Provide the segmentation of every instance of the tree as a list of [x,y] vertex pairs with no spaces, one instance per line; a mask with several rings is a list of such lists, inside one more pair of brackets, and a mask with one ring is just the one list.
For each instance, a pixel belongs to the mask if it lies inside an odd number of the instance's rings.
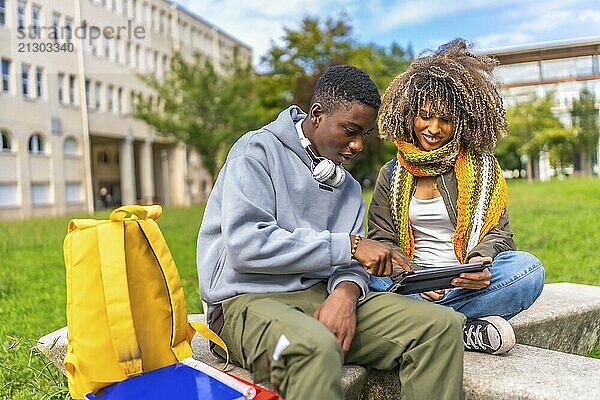
[[151,75],[139,76],[145,83],[156,92],[160,100],[160,108],[148,99],[141,99],[134,115],[154,128],[158,134],[173,138],[198,151],[201,156],[202,163],[214,180],[223,162],[227,152],[236,139],[249,130],[256,127],[254,86],[255,82],[254,73],[250,66],[242,66],[234,56],[233,62],[225,67],[225,74],[218,73],[211,62],[198,53],[195,54],[193,62],[188,62],[178,53],[174,53],[169,70],[162,81]]
[[565,128],[557,117],[553,115],[551,109],[554,103],[553,93],[549,93],[544,97],[540,98],[532,94],[529,100],[520,102],[507,110],[507,116],[509,127],[510,135],[499,143],[496,152],[503,168],[515,169],[515,159],[525,158],[528,180],[532,180],[535,175],[534,171],[537,160],[541,151],[549,151],[554,155],[553,159],[561,163],[565,160],[555,155],[563,155],[566,149],[570,148],[572,139],[572,131]]
[[[371,44],[360,44],[352,36],[352,28],[344,14],[338,18],[327,18],[323,21],[316,17],[307,16],[300,23],[297,29],[285,27],[281,46],[273,44],[261,61],[263,67],[259,75],[249,67],[243,67],[234,61],[223,74],[217,73],[213,65],[197,53],[193,62],[186,62],[180,54],[175,54],[171,63],[171,69],[162,82],[151,76],[140,77],[159,95],[161,108],[147,100],[141,100],[135,115],[155,128],[158,134],[175,138],[198,151],[202,158],[203,166],[215,178],[227,152],[236,139],[248,130],[257,128],[274,119],[282,109],[292,104],[297,104],[306,110],[309,106],[316,80],[331,65],[346,63],[355,65],[367,71],[373,78],[381,93],[395,76],[406,68],[412,56],[412,51],[405,52],[399,45],[393,44],[388,48]],[[384,144],[375,133],[367,138],[365,150],[349,168],[357,179],[374,178],[380,165],[389,159],[396,152],[392,144]]]
[[575,163],[577,169],[581,171],[583,175],[590,176],[592,173],[592,161],[599,138],[598,111],[595,105],[596,100],[594,93],[587,88],[585,88],[580,91],[579,99],[574,100],[572,105],[571,116],[575,133],[575,138],[574,142],[578,157],[579,162]]
[[[266,55],[262,57],[261,63],[265,71],[258,89],[264,115],[274,118],[281,109],[291,104],[296,104],[306,110],[309,106],[314,87],[318,78],[329,66],[339,64],[352,64],[366,71],[371,76],[382,93],[394,77],[406,69],[412,57],[412,50],[405,51],[395,42],[388,48],[370,43],[361,45],[352,37],[352,28],[346,14],[341,14],[337,19],[329,17],[323,21],[316,17],[306,16],[300,23],[297,29],[285,27],[281,45],[272,44]],[[374,134],[367,137],[364,151],[349,165],[349,169],[360,182],[365,178],[375,179],[379,166],[396,154],[393,144],[383,142]]]

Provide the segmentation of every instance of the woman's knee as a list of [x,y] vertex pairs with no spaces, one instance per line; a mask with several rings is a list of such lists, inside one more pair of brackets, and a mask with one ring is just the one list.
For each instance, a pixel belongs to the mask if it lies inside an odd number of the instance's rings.
[[526,252],[518,251],[508,251],[498,254],[495,258],[491,268],[492,276],[492,287],[496,285],[504,286],[517,284],[519,286],[525,285],[534,287],[543,286],[544,278],[544,268],[540,260],[531,254]]

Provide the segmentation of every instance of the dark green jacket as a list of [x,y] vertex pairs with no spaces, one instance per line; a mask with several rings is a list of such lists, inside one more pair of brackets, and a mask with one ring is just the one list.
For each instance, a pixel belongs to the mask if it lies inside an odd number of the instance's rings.
[[[373,196],[368,213],[368,238],[388,244],[399,252],[414,269],[420,268],[412,261],[408,259],[400,249],[396,241],[396,233],[390,210],[390,182],[388,178],[389,174],[390,162],[387,162],[380,170],[376,183]],[[507,213],[505,209],[499,221],[498,226],[485,235],[481,242],[472,249],[467,256],[467,260],[474,256],[488,256],[494,258],[499,252],[517,249],[512,238],[513,234],[510,227]],[[451,222],[456,228],[457,220],[457,204],[458,192],[457,181],[454,169],[452,169],[437,178],[437,186],[443,198]]]

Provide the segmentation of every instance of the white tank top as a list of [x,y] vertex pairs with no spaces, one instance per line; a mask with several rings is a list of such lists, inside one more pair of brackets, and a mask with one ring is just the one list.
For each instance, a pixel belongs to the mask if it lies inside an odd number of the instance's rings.
[[450,221],[446,207],[441,196],[429,200],[419,199],[412,196],[409,207],[409,219],[413,230],[415,246],[414,257],[414,261],[419,265],[425,267],[438,267],[458,264],[459,262],[455,255],[452,241],[452,237],[455,229]]

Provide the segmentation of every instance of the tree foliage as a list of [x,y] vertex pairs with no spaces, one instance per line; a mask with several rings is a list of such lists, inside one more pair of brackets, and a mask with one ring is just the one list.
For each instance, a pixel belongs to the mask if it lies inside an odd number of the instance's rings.
[[225,73],[218,73],[213,64],[198,53],[194,57],[193,63],[186,61],[179,53],[175,53],[170,64],[170,69],[161,81],[153,75],[147,75],[140,77],[148,86],[155,90],[160,100],[159,106],[148,99],[141,99],[134,115],[152,126],[158,134],[174,138],[197,150],[201,157],[203,165],[214,179],[216,176],[227,152],[236,139],[254,127],[255,118],[248,115],[252,113],[255,96],[254,92],[255,80],[254,73],[249,66],[244,66],[235,60],[225,68]]
[[573,131],[565,128],[558,118],[552,113],[552,107],[554,103],[554,94],[549,92],[546,96],[540,97],[533,95],[526,101],[522,101],[507,109],[507,116],[510,133],[508,137],[500,141],[496,149],[496,153],[503,168],[508,169],[520,169],[520,160],[524,154],[527,166],[528,178],[532,178],[533,162],[538,159],[541,151],[548,151],[556,167],[560,167],[565,159],[565,154],[569,154],[572,143]]
[[577,165],[584,175],[591,175],[592,169],[592,161],[599,138],[598,111],[595,105],[596,101],[594,93],[587,88],[585,88],[580,91],[579,99],[574,100],[572,106],[571,114],[573,126],[575,129],[574,146],[579,156],[579,165]]

